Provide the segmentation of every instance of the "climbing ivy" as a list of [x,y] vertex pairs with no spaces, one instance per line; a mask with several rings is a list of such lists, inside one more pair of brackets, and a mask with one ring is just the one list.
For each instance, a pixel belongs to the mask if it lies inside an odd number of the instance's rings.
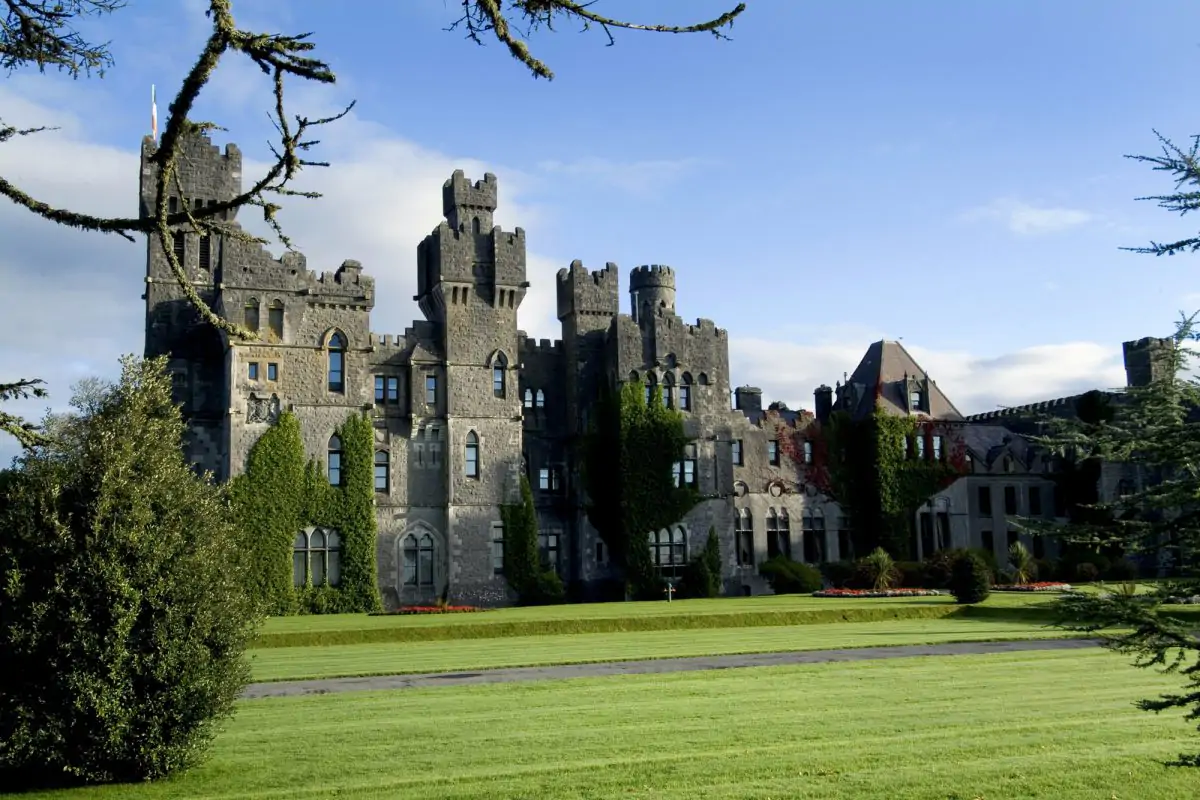
[[[862,553],[882,547],[898,559],[911,558],[911,521],[920,506],[967,471],[966,448],[952,423],[889,413],[877,408],[872,414],[858,421],[845,412],[835,412],[824,424],[805,414],[790,424],[775,413],[769,411],[768,422],[775,426],[780,448],[798,468],[798,484],[810,484],[839,503],[853,530],[855,551]],[[941,459],[932,458],[932,436],[942,437]],[[926,458],[918,458],[917,438],[924,438]],[[806,462],[804,443],[811,444],[811,462]]]
[[553,569],[544,568],[541,561],[538,544],[538,525],[532,492],[527,476],[521,476],[521,502],[513,505],[502,505],[500,510],[504,528],[504,575],[510,586],[518,595],[518,603],[525,605],[545,604],[563,602],[564,592],[561,580]]
[[[246,472],[231,481],[230,496],[241,539],[241,550],[250,578],[252,595],[267,613],[286,614],[299,612],[334,613],[377,610],[381,607],[376,574],[376,528],[373,475],[373,433],[370,421],[364,415],[351,415],[337,432],[342,444],[342,486],[330,486],[319,462],[306,460],[298,420],[290,413],[282,413],[277,423],[262,435],[249,452]],[[296,532],[310,525],[334,528],[341,538],[339,586],[293,587],[292,552]]]
[[642,384],[629,382],[616,391],[610,389],[602,392],[589,430],[583,441],[583,483],[588,498],[586,509],[590,523],[595,527],[615,562],[624,569],[627,589],[634,597],[659,599],[662,582],[652,563],[648,534],[679,522],[701,499],[695,488],[675,486],[674,465],[683,459],[685,447],[691,441],[684,430],[682,413],[664,406],[660,389],[655,387],[647,404]]

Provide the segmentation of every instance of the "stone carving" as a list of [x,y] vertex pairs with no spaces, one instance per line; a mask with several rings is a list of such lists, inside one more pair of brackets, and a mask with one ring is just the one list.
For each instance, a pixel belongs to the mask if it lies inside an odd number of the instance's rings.
[[252,393],[247,403],[246,423],[273,423],[277,421],[280,413],[280,402],[277,394],[272,394],[270,398],[259,398]]

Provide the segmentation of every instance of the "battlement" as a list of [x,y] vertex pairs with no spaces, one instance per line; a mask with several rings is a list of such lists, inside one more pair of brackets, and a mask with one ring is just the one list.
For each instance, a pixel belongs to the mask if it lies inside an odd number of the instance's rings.
[[717,339],[727,339],[727,330],[718,328],[713,320],[702,318],[698,318],[695,324],[685,324],[684,329],[686,334],[692,336],[702,336]]
[[632,270],[630,276],[630,292],[636,292],[641,289],[654,288],[665,288],[674,289],[676,285],[675,273],[671,267],[663,265],[643,265]]
[[991,411],[965,416],[964,420],[968,422],[981,422],[1027,414],[1034,414],[1043,413],[1071,405],[1078,399],[1079,395],[1074,395],[1034,403],[998,409]]
[[491,173],[486,173],[482,181],[472,182],[466,178],[463,170],[455,170],[443,186],[443,204],[444,216],[452,219],[457,209],[467,209],[494,212],[498,204],[498,186],[496,176]]
[[[176,164],[177,183],[167,187],[168,194],[175,198],[181,193],[187,203],[194,205],[209,205],[236,197],[241,191],[242,154],[237,146],[231,143],[226,145],[224,152],[204,134],[187,134],[180,140],[180,154]],[[140,214],[149,216],[157,195],[158,166],[153,160],[158,151],[158,144],[153,137],[147,136],[142,139],[140,189]],[[227,212],[227,219],[232,220],[236,217],[236,208]]]
[[403,350],[407,345],[407,337],[402,334],[380,334],[373,331],[370,335],[372,342],[377,349],[386,350]]
[[308,288],[311,295],[362,298],[373,300],[374,294],[374,279],[363,274],[361,262],[347,259],[336,271],[326,271],[320,274],[308,273]]
[[525,338],[521,340],[520,349],[521,356],[556,355],[561,355],[563,352],[563,342],[559,340],[544,339],[536,340],[529,338]]
[[609,261],[602,270],[590,271],[578,260],[573,260],[568,268],[560,269],[556,276],[557,306],[559,320],[572,315],[594,316],[609,319],[619,312],[619,272],[616,264]]

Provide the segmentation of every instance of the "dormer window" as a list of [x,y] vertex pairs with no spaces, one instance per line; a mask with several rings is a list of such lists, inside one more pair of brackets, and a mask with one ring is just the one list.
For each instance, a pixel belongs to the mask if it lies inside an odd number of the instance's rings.
[[915,388],[910,390],[909,395],[909,401],[910,411],[917,411],[922,409],[922,394],[920,390]]

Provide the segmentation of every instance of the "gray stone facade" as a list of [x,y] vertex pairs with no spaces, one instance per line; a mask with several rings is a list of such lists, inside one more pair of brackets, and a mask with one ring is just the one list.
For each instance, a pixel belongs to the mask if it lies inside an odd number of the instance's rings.
[[[349,415],[368,411],[375,423],[378,581],[386,606],[429,601],[446,594],[456,602],[496,605],[511,599],[502,574],[500,505],[519,501],[519,475],[527,473],[535,496],[544,556],[582,597],[592,597],[614,573],[605,548],[582,511],[578,446],[600,387],[629,381],[663,388],[664,400],[682,411],[694,449],[680,465],[681,479],[693,480],[704,500],[669,530],[650,533],[656,557],[669,575],[702,546],[710,528],[719,534],[727,594],[768,592],[757,565],[778,552],[810,563],[848,557],[849,538],[839,506],[797,476],[803,474],[779,452],[775,424],[796,425],[800,416],[783,408],[766,415],[757,388],[730,386],[727,332],[705,318],[689,325],[675,311],[676,274],[668,266],[640,266],[630,273],[631,315],[620,314],[618,268],[611,263],[594,272],[575,261],[555,277],[562,340],[533,340],[517,327],[517,313],[528,288],[525,232],[493,226],[499,193],[495,175],[473,183],[457,170],[444,185],[442,220],[417,248],[417,303],[424,316],[399,336],[371,332],[370,316],[376,302],[374,282],[357,261],[347,260],[335,272],[313,273],[299,253],[276,259],[256,244],[180,232],[174,245],[197,292],[222,315],[258,331],[257,341],[235,341],[200,323],[178,286],[156,241],[147,246],[146,355],[168,355],[176,397],[188,422],[187,456],[223,481],[243,471],[250,448],[283,410],[299,418],[307,455],[329,465],[337,453],[334,431]],[[241,190],[241,153],[231,144],[222,152],[203,136],[187,140],[180,163],[180,194],[167,202],[197,207],[233,197]],[[814,392],[818,419],[835,407],[854,409],[882,382],[893,343],[875,343],[847,385]],[[957,416],[957,410],[913,363],[895,378],[894,412]],[[974,484],[991,471],[998,449],[978,451],[975,474],[936,498],[939,509],[969,517]],[[154,141],[142,145],[141,214],[149,214],[155,191]],[[965,527],[952,537],[955,545],[979,544],[979,532]],[[919,391],[925,408],[903,407]]]

